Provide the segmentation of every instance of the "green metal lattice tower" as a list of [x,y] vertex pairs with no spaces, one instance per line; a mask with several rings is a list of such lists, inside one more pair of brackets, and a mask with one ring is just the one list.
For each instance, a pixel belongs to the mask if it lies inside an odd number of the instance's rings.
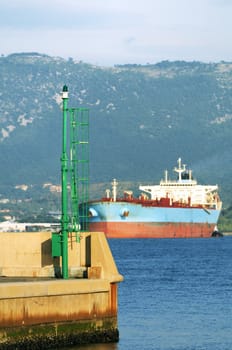
[[[63,108],[63,121],[62,144],[61,167],[61,188],[62,192],[61,201],[61,209],[62,213],[61,218],[61,232],[60,237],[62,264],[62,275],[64,279],[68,278],[68,234],[75,232],[77,242],[80,242],[80,231],[88,229],[87,225],[88,219],[87,205],[89,198],[89,110],[85,108],[68,108],[68,87],[65,85],[62,92]],[[79,209],[80,203],[85,203],[86,211],[80,215],[85,216],[80,218]]]

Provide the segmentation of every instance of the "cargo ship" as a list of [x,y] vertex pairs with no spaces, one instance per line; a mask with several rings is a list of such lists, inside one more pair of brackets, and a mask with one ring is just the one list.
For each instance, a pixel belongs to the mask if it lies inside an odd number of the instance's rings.
[[90,231],[101,231],[105,233],[108,238],[185,238],[210,237],[215,235],[218,220],[222,206],[218,193],[218,185],[199,185],[192,175],[192,171],[187,169],[185,164],[182,164],[180,157],[177,162],[177,167],[173,168],[176,174],[176,180],[170,180],[166,169],[164,176],[159,185],[138,186],[141,193],[138,198],[135,198],[132,191],[124,191],[124,195],[121,199],[117,193],[117,182],[115,178],[112,183],[112,191],[106,189],[106,196],[99,200],[93,200],[88,203],[88,223]]

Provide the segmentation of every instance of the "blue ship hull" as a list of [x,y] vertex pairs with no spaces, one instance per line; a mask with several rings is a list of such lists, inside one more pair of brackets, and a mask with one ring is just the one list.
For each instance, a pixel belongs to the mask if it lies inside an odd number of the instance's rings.
[[100,201],[98,202],[93,202],[89,204],[89,225],[90,231],[103,231],[109,238],[114,237],[122,238],[131,237],[163,238],[182,237],[210,237],[215,229],[221,211],[217,209],[207,209],[200,207],[168,207],[146,206],[139,203],[122,201],[111,202],[109,201]]

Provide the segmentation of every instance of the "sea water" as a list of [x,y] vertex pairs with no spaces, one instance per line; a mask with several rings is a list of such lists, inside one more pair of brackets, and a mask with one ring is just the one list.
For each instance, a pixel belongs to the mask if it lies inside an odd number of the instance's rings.
[[224,237],[222,238],[198,239],[110,239],[109,243],[119,271],[124,277],[124,281],[118,284],[118,325],[120,336],[119,342],[115,344],[100,344],[68,348],[74,350],[191,350],[232,350],[232,237]]

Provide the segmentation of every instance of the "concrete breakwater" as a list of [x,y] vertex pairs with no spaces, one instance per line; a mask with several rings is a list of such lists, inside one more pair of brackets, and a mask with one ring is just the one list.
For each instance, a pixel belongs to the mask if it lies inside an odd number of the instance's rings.
[[32,233],[27,232],[23,233],[0,233],[0,316],[0,349],[49,349],[78,344],[104,342],[113,342],[118,341],[119,335],[117,323],[117,284],[124,279],[118,272],[104,233],[82,233],[80,242],[75,239],[75,234],[70,235],[68,241],[69,263],[69,272],[70,278],[66,280],[56,278],[61,272],[60,257],[52,257],[51,232],[40,232]]

